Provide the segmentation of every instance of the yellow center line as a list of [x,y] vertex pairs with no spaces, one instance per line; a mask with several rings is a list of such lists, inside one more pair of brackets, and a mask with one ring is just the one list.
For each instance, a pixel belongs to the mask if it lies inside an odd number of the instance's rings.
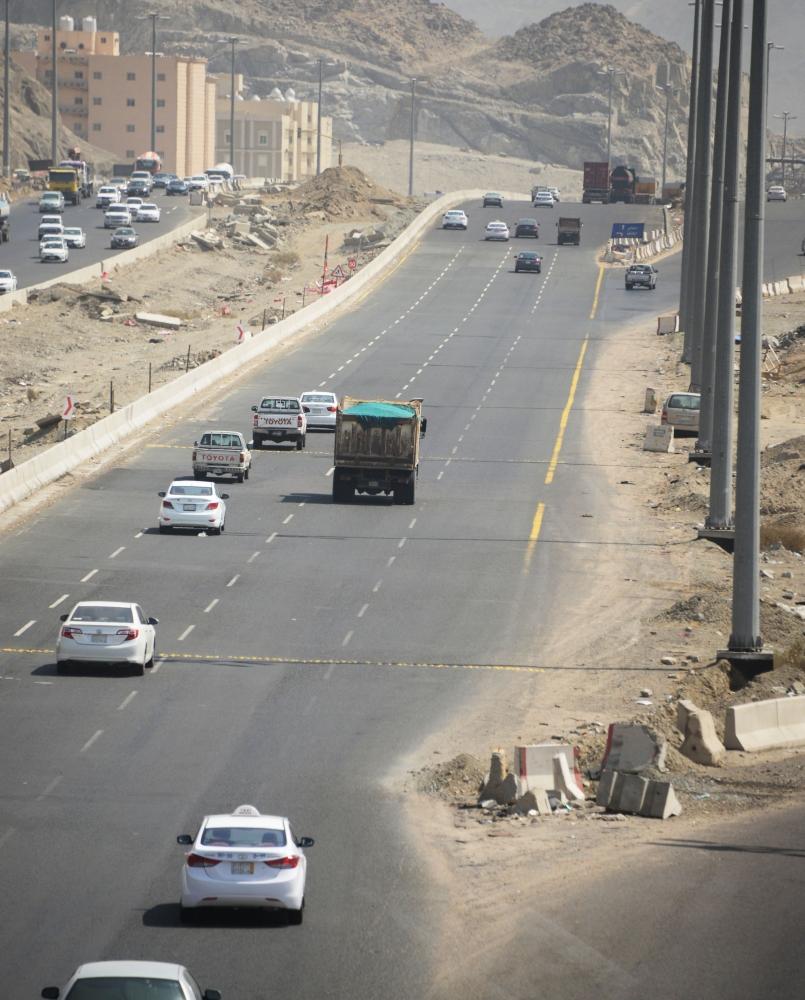
[[568,397],[560,418],[559,428],[544,482],[547,485],[552,483],[558,462],[569,417],[574,401],[582,367],[588,344],[588,339],[586,336],[581,346],[570,387]]
[[528,573],[539,536],[542,524],[545,506],[544,502],[540,502],[537,506],[534,516],[524,559],[523,570],[524,575]]
[[605,270],[604,265],[600,265],[594,293],[593,303],[589,317],[590,321],[594,319],[597,311],[599,301],[599,297]]

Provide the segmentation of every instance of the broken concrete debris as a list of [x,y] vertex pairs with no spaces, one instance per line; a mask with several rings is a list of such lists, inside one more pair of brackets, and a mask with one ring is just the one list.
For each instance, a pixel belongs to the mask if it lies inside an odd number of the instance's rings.
[[596,800],[597,804],[614,813],[629,813],[650,818],[666,819],[672,816],[681,814],[682,809],[671,782],[649,779],[637,774],[625,773],[614,770],[605,770],[602,774],[598,789]]
[[601,765],[602,771],[611,770],[632,773],[639,773],[650,769],[665,770],[665,760],[667,749],[667,740],[643,724],[634,724],[614,723],[609,727],[606,751]]
[[717,766],[721,764],[725,755],[725,748],[717,734],[711,712],[698,708],[692,701],[681,699],[677,706],[677,727],[684,736],[684,741],[680,748],[680,752],[694,762],[709,766]]
[[177,317],[161,314],[141,312],[136,312],[134,318],[138,322],[148,326],[154,326],[172,329],[178,329],[183,325],[183,321]]

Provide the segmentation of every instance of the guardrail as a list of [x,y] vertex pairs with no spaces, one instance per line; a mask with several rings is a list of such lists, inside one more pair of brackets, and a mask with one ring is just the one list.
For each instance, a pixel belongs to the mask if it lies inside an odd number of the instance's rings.
[[[24,462],[0,476],[0,513],[121,441],[161,415],[191,399],[232,374],[257,361],[273,349],[300,334],[330,321],[383,278],[416,244],[424,233],[447,209],[463,202],[482,198],[483,190],[470,190],[450,193],[430,204],[389,246],[352,278],[325,296],[214,359],[130,403],[82,431]],[[132,259],[129,255],[145,248],[136,248],[115,258],[116,265]],[[528,200],[528,194],[505,192],[503,197],[514,200]],[[170,233],[175,239],[182,228],[187,233],[198,224],[198,219]],[[77,271],[70,276],[54,279],[40,288],[59,281],[76,282]],[[93,273],[86,278],[96,277],[98,265],[93,265]]]

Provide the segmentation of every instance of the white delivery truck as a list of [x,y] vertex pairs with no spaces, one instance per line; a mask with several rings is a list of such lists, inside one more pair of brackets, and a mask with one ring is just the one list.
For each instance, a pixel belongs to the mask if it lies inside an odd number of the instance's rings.
[[233,478],[240,483],[249,478],[252,456],[242,433],[231,431],[205,431],[194,445],[192,460],[194,477],[198,480],[208,478]]

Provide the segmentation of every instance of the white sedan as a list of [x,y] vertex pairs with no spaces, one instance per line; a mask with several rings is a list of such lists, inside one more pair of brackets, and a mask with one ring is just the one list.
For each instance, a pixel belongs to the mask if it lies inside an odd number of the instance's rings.
[[138,207],[136,217],[138,222],[159,222],[161,217],[161,211],[158,205],[151,203],[143,203]]
[[460,229],[467,230],[468,226],[468,216],[463,210],[458,209],[454,210],[449,210],[442,216],[442,229]]
[[63,673],[67,665],[73,662],[96,663],[116,663],[133,664],[136,674],[143,675],[145,667],[153,666],[155,651],[155,630],[158,620],[145,615],[140,606],[133,603],[88,601],[77,603],[70,613],[61,616],[62,624],[57,641],[56,651],[57,671]]
[[81,964],[62,990],[55,986],[44,987],[40,995],[47,1000],[68,1000],[92,997],[101,1000],[105,997],[125,998],[150,998],[160,1000],[221,1000],[221,993],[213,988],[202,991],[186,967],[173,963],[136,960],[116,961],[112,960]]
[[139,208],[144,204],[144,199],[136,196],[131,196],[126,198],[125,204],[131,215],[132,219],[137,219],[138,217]]
[[71,249],[82,248],[86,247],[86,235],[81,227],[65,227],[63,233],[63,238],[67,245]]
[[497,220],[488,223],[485,230],[485,240],[491,240],[508,241],[510,234],[508,225],[504,222]]
[[252,805],[240,805],[233,813],[204,816],[196,837],[186,834],[177,837],[177,843],[191,848],[186,854],[182,872],[181,917],[186,921],[194,910],[203,907],[238,907],[279,909],[287,911],[288,923],[302,924],[305,898],[306,864],[304,848],[313,846],[314,840],[308,837],[295,838],[286,817],[263,815]]
[[785,202],[787,199],[787,193],[785,188],[781,185],[773,185],[768,188],[767,195],[767,202],[776,201],[780,201]]
[[160,491],[158,495],[162,498],[158,518],[159,531],[165,533],[175,528],[200,530],[213,534],[221,534],[225,529],[226,507],[225,500],[229,499],[229,494],[217,494],[215,484],[202,481],[180,480],[172,482],[167,491]]
[[334,393],[315,390],[301,393],[300,398],[304,412],[307,416],[307,425],[308,429],[314,428],[335,429],[338,398]]
[[0,294],[3,294],[16,291],[17,289],[17,279],[12,271],[3,269],[4,270],[0,270]]
[[546,207],[553,208],[555,204],[554,198],[550,190],[542,190],[535,193],[532,203],[533,207]]
[[66,262],[69,257],[69,249],[63,238],[54,238],[47,238],[40,243],[40,250],[39,254],[41,262]]

